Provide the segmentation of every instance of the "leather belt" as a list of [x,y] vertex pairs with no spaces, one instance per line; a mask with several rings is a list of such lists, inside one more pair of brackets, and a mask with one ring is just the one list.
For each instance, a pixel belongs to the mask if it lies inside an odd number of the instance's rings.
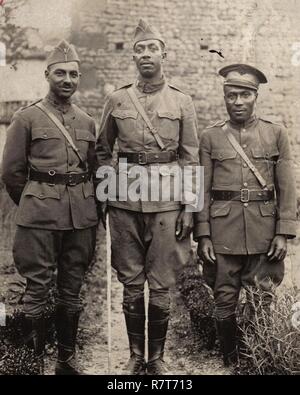
[[70,186],[74,186],[78,184],[87,182],[90,177],[90,172],[78,173],[64,173],[66,174],[57,173],[53,170],[49,170],[48,172],[41,172],[31,169],[29,171],[29,180],[41,182],[49,184],[61,184]]
[[212,198],[215,200],[240,201],[244,203],[251,201],[265,201],[270,200],[274,198],[274,191],[272,190],[256,190],[242,189],[239,191],[215,190],[212,191]]
[[176,152],[172,151],[158,152],[159,153],[147,152],[142,151],[140,152],[119,152],[118,154],[118,158],[126,158],[129,163],[136,163],[140,165],[144,165],[152,163],[166,163],[178,160],[178,155]]

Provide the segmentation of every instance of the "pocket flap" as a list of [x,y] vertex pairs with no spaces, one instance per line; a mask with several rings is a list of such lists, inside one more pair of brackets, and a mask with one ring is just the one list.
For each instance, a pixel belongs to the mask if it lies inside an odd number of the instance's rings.
[[267,203],[261,202],[259,208],[260,206],[260,211],[262,216],[264,217],[269,216],[275,216],[276,212],[276,210],[275,206],[273,202],[265,202]]
[[53,139],[60,139],[61,135],[60,131],[54,128],[33,128],[31,132],[32,134],[32,140],[40,139],[44,140]]
[[137,111],[131,110],[117,110],[117,109],[112,112],[112,116],[116,118],[122,119],[131,118],[136,119],[137,117]]
[[237,154],[237,152],[232,149],[213,149],[211,154],[211,158],[214,159],[221,161],[229,159],[233,159],[236,158]]
[[80,140],[89,141],[95,142],[95,137],[89,130],[83,129],[75,129],[76,140]]
[[231,205],[224,203],[220,204],[213,204],[210,209],[210,214],[212,218],[227,216],[229,213],[231,209]]
[[93,182],[87,181],[89,182],[83,183],[83,193],[85,198],[88,198],[90,196],[95,196],[95,192],[94,187],[92,183]]
[[272,148],[265,150],[261,148],[254,148],[251,150],[254,158],[266,159],[279,156],[279,152],[277,148]]
[[170,111],[158,110],[157,113],[160,118],[167,118],[173,120],[180,119],[181,117],[179,111],[173,110],[175,111]]
[[54,185],[52,186],[48,184],[44,183],[40,183],[35,181],[31,181],[26,188],[25,193],[24,191],[24,196],[33,196],[43,200],[47,198],[60,199],[60,194],[58,190],[58,186]]

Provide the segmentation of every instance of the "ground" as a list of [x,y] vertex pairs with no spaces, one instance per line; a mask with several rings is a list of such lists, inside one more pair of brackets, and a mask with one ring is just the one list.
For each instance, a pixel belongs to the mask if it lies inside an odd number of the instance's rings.
[[[106,236],[103,228],[99,225],[97,248],[94,263],[87,275],[82,294],[84,301],[84,310],[80,319],[78,358],[86,373],[93,375],[112,374],[124,374],[123,369],[129,357],[127,336],[125,326],[125,322],[122,312],[122,286],[117,280],[115,271],[112,275],[112,284],[111,297],[112,301],[111,312],[111,347],[110,358],[108,351],[107,297],[106,276]],[[182,296],[178,289],[173,291],[172,296],[171,317],[166,346],[165,359],[169,366],[170,370],[173,374],[212,375],[225,375],[230,373],[223,366],[220,356],[216,348],[209,351],[198,344],[196,332],[192,330],[189,313],[183,302]],[[6,297],[8,288],[10,288],[10,299],[14,299],[14,289],[19,284],[11,286],[11,283],[15,282],[15,275],[13,267],[11,254],[7,248],[1,248],[0,265],[0,302]],[[55,347],[48,347],[46,362],[46,374],[52,375],[54,371],[56,352]],[[300,244],[296,242],[291,250],[290,257],[287,261],[287,266],[291,265],[292,260],[295,259]],[[289,269],[286,282],[292,281],[292,276]]]

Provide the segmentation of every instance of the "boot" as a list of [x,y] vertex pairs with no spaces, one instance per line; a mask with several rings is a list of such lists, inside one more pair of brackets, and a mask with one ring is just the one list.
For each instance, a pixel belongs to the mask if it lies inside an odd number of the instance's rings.
[[237,327],[235,315],[226,319],[218,320],[216,321],[217,326],[217,330],[220,343],[220,347],[223,357],[224,366],[228,367],[229,366],[233,366],[237,365],[238,361],[237,344]]
[[75,349],[76,345],[76,340],[79,320],[80,312],[70,312],[65,306],[59,305],[56,310],[56,326],[58,345],[58,356],[56,365],[55,370],[55,375],[82,375],[84,374],[79,367],[77,362]]
[[146,366],[144,357],[145,353],[145,313],[144,296],[132,302],[123,304],[123,310],[125,317],[127,331],[128,335],[130,351],[130,358],[125,370],[126,370],[126,374],[135,375],[145,375],[145,366]]
[[148,352],[147,375],[166,375],[170,373],[164,360],[164,350],[169,318],[169,310],[160,307],[149,303],[148,318]]
[[43,315],[37,318],[32,318],[24,317],[23,326],[24,342],[30,349],[34,350],[36,357],[37,361],[38,373],[36,374],[43,375],[44,373],[44,357],[45,345],[46,333],[45,320]]

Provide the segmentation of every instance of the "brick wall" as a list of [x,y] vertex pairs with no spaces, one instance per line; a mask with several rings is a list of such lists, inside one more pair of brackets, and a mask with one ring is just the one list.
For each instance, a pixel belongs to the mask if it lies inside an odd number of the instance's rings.
[[[234,0],[187,0],[183,2],[178,0],[154,0],[150,1],[134,0],[109,0],[105,1],[89,0],[75,0],[79,8],[75,8],[71,39],[78,46],[83,62],[82,66],[84,75],[82,83],[80,102],[98,117],[103,104],[106,93],[123,82],[130,81],[135,77],[135,69],[131,55],[131,39],[137,22],[141,16],[160,29],[167,42],[168,50],[168,58],[165,64],[165,74],[175,83],[193,97],[198,116],[200,131],[207,125],[226,116],[223,101],[222,82],[216,71],[224,65],[235,62],[248,62],[262,69],[269,79],[269,85],[261,87],[258,103],[258,113],[263,117],[285,125],[289,130],[294,155],[298,186],[300,191],[300,139],[297,135],[300,124],[300,68],[292,65],[292,48],[300,39],[299,30],[300,2],[293,0],[286,1],[272,0],[261,2],[253,0],[242,1]],[[209,53],[211,49],[222,50],[224,59],[215,53]]]
[[[289,131],[292,144],[297,181],[300,195],[300,156],[298,131],[300,124],[300,67],[292,64],[293,46],[300,42],[299,28],[300,4],[298,0],[283,1],[279,0],[138,0],[59,0],[55,2],[28,0],[26,4],[27,9],[18,13],[23,16],[22,29],[27,22],[30,27],[31,40],[24,43],[24,50],[38,51],[48,44],[52,44],[64,36],[77,45],[82,61],[83,76],[78,101],[99,120],[106,93],[116,87],[135,78],[135,69],[131,54],[131,41],[134,29],[140,17],[145,18],[162,32],[167,42],[168,56],[165,66],[165,75],[193,97],[197,111],[200,131],[207,125],[226,116],[223,100],[222,82],[216,71],[222,66],[234,62],[249,62],[262,69],[269,79],[269,84],[261,87],[258,103],[258,112],[263,117],[285,125]],[[224,58],[214,53],[209,53],[210,49],[221,50]],[[44,77],[36,73],[36,87]],[[16,0],[7,0],[7,4],[12,3],[21,4]],[[5,26],[0,24],[0,33],[5,32]],[[71,32],[68,26],[71,20]]]

